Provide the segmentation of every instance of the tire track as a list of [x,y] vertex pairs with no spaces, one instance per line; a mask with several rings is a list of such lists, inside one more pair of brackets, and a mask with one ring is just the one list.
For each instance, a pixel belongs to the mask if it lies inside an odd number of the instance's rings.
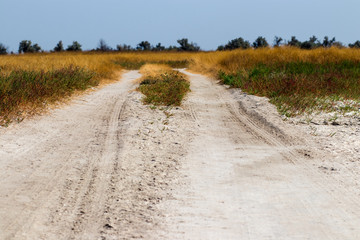
[[105,147],[103,144],[108,136],[107,134],[108,130],[109,120],[108,112],[112,114],[117,102],[116,102],[105,108],[105,114],[99,127],[97,127],[94,139],[87,148],[88,151],[92,153],[92,156],[88,156],[88,159],[78,174],[79,177],[75,179],[70,179],[65,183],[56,208],[52,212],[51,223],[67,223],[63,227],[65,236],[74,236],[81,230],[81,226],[84,221],[88,202],[86,199],[91,197],[91,194],[93,194],[96,175],[98,171],[98,163],[102,156]]
[[186,158],[182,172],[184,179],[189,184],[184,188],[178,188],[177,199],[163,206],[171,216],[168,220],[169,232],[163,239],[298,239],[355,239],[360,233],[355,226],[360,223],[358,212],[359,206],[355,198],[331,179],[317,171],[303,155],[298,153],[299,146],[286,141],[292,139],[275,130],[272,125],[266,126],[266,119],[255,119],[259,116],[243,111],[236,101],[224,87],[216,85],[209,79],[199,75],[189,74],[191,78],[192,90],[187,101],[188,109],[197,111],[197,120],[201,127],[192,130],[200,132],[190,147],[190,153]]
[[[0,169],[7,165],[7,172],[0,173],[3,177],[0,182],[0,239],[62,239],[77,238],[76,234],[86,227],[89,228],[90,223],[83,220],[84,209],[89,209],[89,215],[97,215],[103,206],[96,206],[100,203],[104,205],[104,196],[102,196],[108,185],[108,178],[104,176],[112,171],[115,159],[113,153],[119,151],[117,131],[119,118],[126,104],[125,102],[129,90],[135,87],[133,81],[139,76],[136,72],[124,73],[124,81],[113,85],[83,97],[84,101],[78,102],[73,106],[66,106],[62,109],[55,110],[56,114],[47,116],[39,117],[39,121],[43,128],[36,139],[32,124],[40,124],[35,121],[23,122],[24,126],[9,131],[10,135],[5,132],[0,141],[0,145],[5,146],[3,140],[35,138],[37,144],[26,143],[13,153],[11,149],[3,152]],[[43,140],[41,136],[48,131],[50,132]],[[94,193],[96,199],[89,201]],[[18,133],[22,138],[16,138]],[[94,207],[88,205],[93,203]],[[11,209],[10,213],[6,209]]]
[[116,172],[117,165],[119,160],[118,155],[121,148],[118,139],[121,134],[119,131],[119,121],[121,120],[122,114],[126,106],[126,98],[122,98],[117,101],[114,107],[110,118],[109,125],[101,158],[92,169],[89,184],[80,204],[80,208],[83,213],[74,221],[74,226],[75,236],[79,237],[79,235],[85,236],[87,238],[92,238],[97,235],[105,224],[102,224],[104,213],[105,203],[107,196],[107,192],[111,186],[111,180]]
[[[311,163],[308,158],[304,158],[301,147],[293,146],[288,146],[293,144],[290,136],[286,136],[286,134],[280,130],[280,136],[276,135],[268,130],[274,128],[274,126],[265,127],[263,126],[264,122],[263,121],[259,127],[258,119],[252,119],[257,117],[257,114],[249,115],[242,105],[239,108],[239,104],[235,103],[233,99],[225,99],[227,94],[221,91],[219,91],[218,95],[222,102],[226,104],[227,109],[231,112],[233,119],[235,119],[241,124],[249,128],[256,138],[260,139],[264,141],[270,145],[279,147],[286,150],[281,152],[281,154],[286,160],[293,164],[301,164],[302,166],[306,166],[307,171],[311,172],[313,176],[318,176],[319,181],[314,182],[318,190],[325,190],[340,202],[342,202],[343,198],[337,194],[334,194],[334,189],[336,189],[336,192],[343,192],[347,193],[347,201],[352,205],[360,212],[360,204],[358,203],[358,199],[351,194],[345,189],[341,185],[337,184],[331,176],[321,174]],[[331,182],[333,183],[331,188],[329,188],[329,184]],[[326,181],[321,181],[324,179],[329,179]]]
[[[352,239],[360,234],[356,226],[360,224],[357,199],[328,177],[320,174],[298,151],[299,146],[288,143],[285,135],[263,121],[240,106],[227,90],[205,77],[192,75],[192,91],[182,107],[170,109],[167,115],[160,109],[153,110],[141,104],[141,93],[128,91],[134,87],[132,81],[138,74],[132,72],[124,75],[124,81],[93,94],[71,111],[62,110],[53,118],[44,118],[49,122],[57,119],[58,133],[28,151],[28,144],[18,151],[22,155],[10,156],[4,151],[1,156],[6,156],[3,164],[0,160],[0,167],[9,166],[6,179],[0,182],[0,238],[25,239],[237,239],[287,239],[292,238],[341,239]],[[5,142],[0,139],[0,147]],[[11,168],[11,160],[15,165]]]

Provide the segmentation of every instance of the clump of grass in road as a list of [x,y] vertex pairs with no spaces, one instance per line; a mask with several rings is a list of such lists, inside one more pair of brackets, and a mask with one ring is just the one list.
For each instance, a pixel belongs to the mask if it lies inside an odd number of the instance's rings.
[[146,104],[161,105],[170,106],[172,105],[177,106],[181,105],[181,101],[189,90],[190,85],[188,81],[181,74],[177,72],[170,72],[161,74],[155,77],[148,77],[143,80],[140,84],[138,90],[145,95],[144,101]]
[[[356,100],[360,100],[360,62],[353,61],[331,62],[317,63],[300,61],[294,62],[282,63],[278,62],[263,64],[258,64],[241,70],[234,74],[231,74],[220,71],[219,76],[223,83],[233,87],[237,87],[251,94],[268,97],[272,103],[274,103],[282,113],[288,116],[300,114],[306,111],[311,112],[312,110],[327,111],[334,110],[336,101],[351,99]],[[349,111],[354,110],[354,107],[348,107]]]
[[79,67],[70,66],[55,70],[48,71],[38,70],[17,70],[7,73],[3,73],[0,69],[0,124],[6,124],[14,118],[26,111],[30,109],[42,108],[48,103],[54,102],[62,98],[62,97],[71,95],[76,90],[83,90],[91,86],[97,85],[99,81],[95,77],[95,73]]
[[145,95],[144,99],[144,103],[149,104],[158,105],[173,106],[171,105],[177,106],[181,105],[181,101],[190,90],[190,84],[184,75],[177,71],[172,70],[168,67],[164,67],[153,65],[149,66],[145,65],[140,71],[146,74],[142,79],[138,88],[139,91]]

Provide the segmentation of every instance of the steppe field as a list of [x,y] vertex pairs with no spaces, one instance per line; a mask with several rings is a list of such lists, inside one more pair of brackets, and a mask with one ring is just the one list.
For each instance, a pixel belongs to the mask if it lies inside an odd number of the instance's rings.
[[305,239],[360,239],[360,50],[353,48],[318,48],[311,50],[282,46],[281,47],[205,52],[149,51],[71,52],[0,55],[0,239]]

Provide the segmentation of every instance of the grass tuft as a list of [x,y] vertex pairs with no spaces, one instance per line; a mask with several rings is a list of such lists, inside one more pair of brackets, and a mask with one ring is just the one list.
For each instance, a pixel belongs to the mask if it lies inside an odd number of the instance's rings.
[[190,90],[190,84],[184,75],[177,71],[172,70],[168,67],[152,65],[146,65],[139,71],[146,74],[142,79],[138,88],[139,91],[143,93],[145,97],[143,101],[147,104],[159,105],[172,106],[172,105],[177,106],[181,105],[181,101]]

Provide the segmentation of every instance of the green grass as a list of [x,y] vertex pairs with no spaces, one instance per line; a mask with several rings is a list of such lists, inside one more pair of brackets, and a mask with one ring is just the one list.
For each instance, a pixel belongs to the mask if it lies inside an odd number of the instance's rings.
[[83,90],[91,86],[97,85],[98,81],[95,77],[95,73],[82,69],[84,68],[70,66],[61,69],[49,71],[36,71],[16,70],[9,73],[2,73],[0,69],[0,116],[3,116],[0,120],[0,125],[10,121],[10,119],[29,107],[39,107],[44,106],[48,103],[54,102],[65,96],[69,96],[76,90]]
[[[241,88],[242,90],[251,94],[268,97],[278,108],[283,113],[290,116],[313,110],[332,110],[336,101],[352,99],[356,101],[360,100],[360,62],[344,61],[339,63],[322,63],[300,62],[261,64],[241,70],[234,74],[227,74],[220,71],[219,76],[223,83],[234,87]],[[350,106],[348,110],[355,110],[357,106]]]
[[171,72],[149,77],[145,77],[140,84],[139,88],[137,89],[145,95],[144,103],[149,104],[157,105],[174,106],[179,106],[186,93],[190,91],[190,84],[185,78],[182,74],[176,71],[171,71]]

